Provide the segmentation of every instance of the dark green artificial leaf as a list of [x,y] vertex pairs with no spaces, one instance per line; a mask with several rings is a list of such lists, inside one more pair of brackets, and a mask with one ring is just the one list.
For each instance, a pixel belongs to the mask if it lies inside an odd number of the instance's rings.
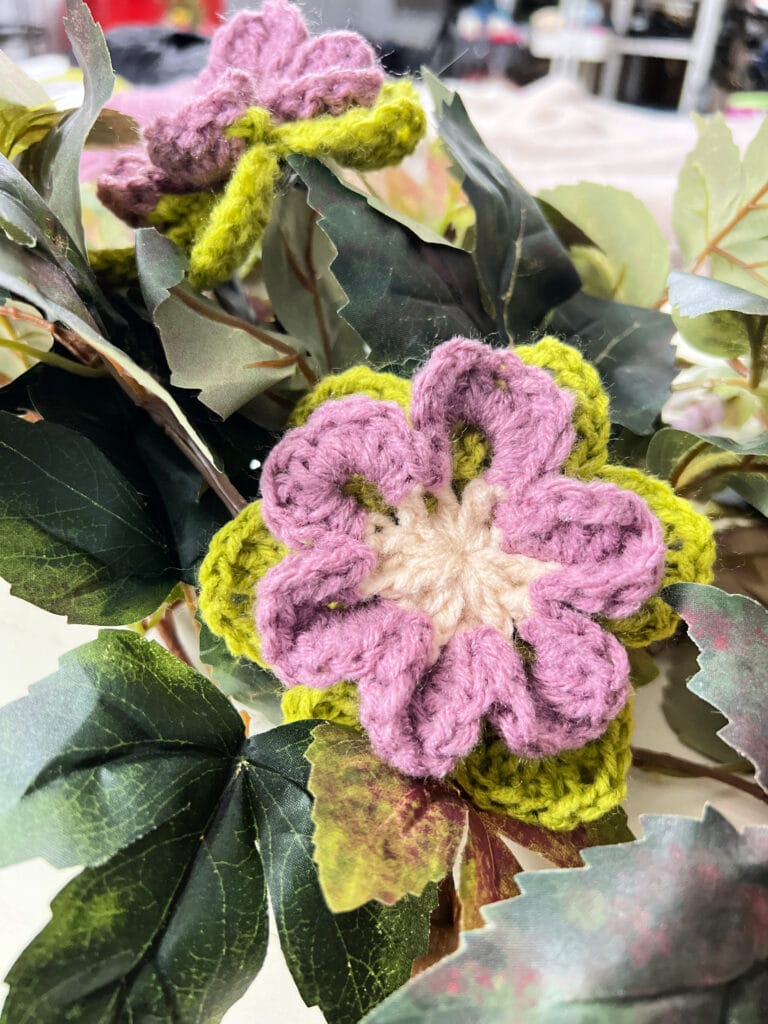
[[236,659],[228,652],[224,640],[213,633],[203,621],[199,619],[199,655],[201,663],[210,670],[212,680],[224,693],[241,703],[249,710],[258,713],[274,725],[279,725],[283,719],[280,702],[284,690],[279,680],[268,671],[245,659]]
[[[171,242],[152,229],[145,229],[137,233],[137,260],[141,285],[145,300],[160,334],[171,371],[171,383],[178,387],[199,391],[199,400],[224,419],[241,409],[271,387],[296,375],[304,353],[294,348],[298,343],[291,338],[236,320],[189,288],[184,282],[186,267],[181,253]],[[306,387],[315,379],[303,378]]]
[[645,839],[634,843],[585,851],[586,869],[528,872],[517,876],[522,895],[484,910],[489,927],[465,935],[463,948],[411,982],[366,1019],[366,1024],[421,1024],[424,1020],[450,1024],[657,1024],[670,1021],[739,1024],[764,1020],[768,996],[768,923],[764,909],[768,895],[768,829],[754,828],[738,833],[716,810],[709,808],[702,821],[677,817],[645,816]]
[[653,306],[664,292],[669,266],[669,247],[654,217],[645,205],[632,193],[612,186],[583,181],[576,184],[543,190],[537,197],[576,227],[597,246],[609,269],[610,291],[608,297],[640,307]]
[[436,107],[439,134],[454,162],[455,172],[476,213],[474,257],[482,290],[496,323],[500,337],[510,343],[525,343],[552,309],[573,296],[580,287],[579,277],[566,252],[534,200],[485,146],[468,116],[460,97],[446,89],[434,76],[426,71],[425,78]]
[[690,344],[704,352],[730,359],[748,353],[755,347],[760,348],[768,339],[768,298],[712,279],[673,271],[669,278],[669,300],[674,310],[673,319],[678,329]]
[[309,763],[303,758],[317,721],[295,723],[249,739],[244,750],[252,765],[248,775],[258,826],[259,844],[283,953],[305,1003],[319,1006],[330,1024],[355,1024],[374,1006],[409,979],[413,960],[427,951],[430,915],[436,899],[434,886],[429,886],[420,897],[408,896],[389,908],[373,901],[349,913],[332,915],[323,896],[313,859],[311,810],[313,801],[308,791]]
[[727,719],[708,703],[700,698],[688,688],[687,683],[698,672],[697,648],[687,636],[679,635],[669,642],[657,657],[664,670],[664,685],[662,701],[662,709],[667,722],[683,743],[702,754],[722,763],[736,763],[740,756],[717,735],[720,729],[727,724]]
[[733,488],[764,515],[768,515],[768,432],[742,443],[727,438],[696,434],[665,427],[654,436],[647,452],[647,466],[652,473],[670,481],[682,495],[695,494],[700,497],[711,495],[727,486]]
[[0,863],[6,864],[40,854],[57,866],[102,863],[124,847],[197,802],[211,804],[230,776],[230,761],[243,741],[243,724],[229,702],[201,676],[157,645],[127,631],[102,631],[97,639],[63,656],[57,672],[33,686],[30,695],[0,710]]
[[67,11],[64,24],[75,58],[83,73],[84,101],[79,109],[64,119],[46,137],[40,145],[45,151],[43,176],[35,184],[55,215],[81,251],[85,252],[79,184],[79,168],[82,151],[101,110],[111,97],[115,79],[104,35],[99,25],[95,23],[89,8],[82,0],[67,0]]
[[672,381],[676,374],[674,350],[670,343],[675,328],[670,316],[655,311],[613,302],[580,293],[556,309],[547,329],[575,347],[597,368],[611,401],[611,420],[638,434],[652,433],[659,412],[670,395]]
[[88,439],[66,428],[45,421],[33,424],[3,412],[0,418],[0,571],[12,584],[12,593],[50,611],[68,615],[71,621],[101,624],[120,624],[137,620],[157,608],[177,579],[166,544],[149,515],[143,498]]
[[338,252],[330,268],[348,299],[339,312],[371,348],[371,361],[376,367],[401,364],[407,360],[422,361],[436,345],[456,335],[479,338],[495,334],[494,323],[484,311],[471,255],[453,246],[429,244],[400,223],[373,209],[359,192],[347,188],[325,165],[306,157],[292,156],[288,161],[308,189],[308,203],[320,214],[319,225]]
[[326,234],[317,228],[318,213],[307,204],[306,192],[300,188],[292,188],[278,200],[262,242],[262,273],[273,311],[285,330],[303,343],[322,374],[337,372],[364,361],[365,349],[361,338],[338,312],[346,297],[329,268],[337,254]]
[[768,705],[768,664],[765,657],[768,644],[768,611],[759,603],[741,595],[730,595],[716,587],[699,584],[676,584],[665,589],[663,598],[677,610],[688,626],[688,633],[699,649],[699,671],[688,684],[689,689],[712,705],[728,719],[728,723],[717,733],[727,744],[755,764],[757,782],[768,791],[768,731],[765,727],[765,710]]
[[687,157],[680,174],[673,209],[673,224],[684,259],[697,271],[706,259],[712,277],[732,285],[768,296],[768,219],[766,167],[768,163],[768,124],[764,119],[742,158],[729,127],[721,113],[709,119],[695,117],[699,133],[697,144]]

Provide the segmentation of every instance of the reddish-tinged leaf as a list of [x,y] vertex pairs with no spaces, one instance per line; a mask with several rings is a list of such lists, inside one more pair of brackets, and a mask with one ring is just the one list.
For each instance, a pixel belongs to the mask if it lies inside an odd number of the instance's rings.
[[768,995],[768,828],[750,828],[739,834],[715,809],[709,809],[702,820],[656,816],[644,818],[645,840],[586,851],[587,869],[529,872],[518,875],[521,895],[484,910],[488,927],[465,934],[462,949],[406,985],[365,1018],[366,1024],[414,1024],[427,1020],[445,1024],[653,1024],[665,1022],[764,1022]]
[[469,808],[467,840],[459,870],[460,925],[462,931],[483,927],[486,923],[480,912],[481,907],[515,896],[519,891],[514,877],[523,869],[503,839],[505,820],[502,816]]
[[765,723],[765,715],[768,704],[768,663],[765,658],[768,647],[768,611],[754,600],[741,595],[730,595],[716,587],[698,584],[676,584],[665,589],[663,596],[678,612],[688,625],[689,635],[699,648],[700,671],[687,683],[690,690],[714,706],[728,718],[728,723],[717,733],[728,745],[746,757],[755,765],[757,782],[768,792],[768,730]]

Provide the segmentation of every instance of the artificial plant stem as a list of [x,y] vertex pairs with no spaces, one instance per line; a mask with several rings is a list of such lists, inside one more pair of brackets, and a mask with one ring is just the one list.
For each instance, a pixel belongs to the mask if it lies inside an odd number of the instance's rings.
[[739,776],[736,772],[743,769],[741,763],[731,769],[724,767],[713,767],[679,758],[673,755],[643,748],[632,747],[632,762],[634,767],[646,771],[656,771],[663,774],[693,778],[703,777],[712,779],[736,788],[768,804],[768,794],[757,784]]
[[713,479],[724,476],[730,476],[736,474],[757,474],[768,475],[768,466],[765,462],[755,464],[755,455],[747,455],[741,463],[718,466],[709,471],[691,479],[682,487],[675,491],[680,497],[689,498],[694,496],[701,487]]
[[95,367],[89,367],[51,352],[42,351],[21,342],[0,338],[0,347],[14,351],[77,376],[91,378],[105,377],[108,373],[103,368]]
[[761,382],[764,368],[766,334],[768,330],[768,316],[757,316],[749,320],[747,325],[751,357],[749,383],[751,390],[757,391]]
[[669,482],[673,489],[677,490],[677,486],[681,478],[685,471],[698,456],[709,447],[709,442],[701,440],[693,445],[688,451],[684,457],[676,466],[670,477]]

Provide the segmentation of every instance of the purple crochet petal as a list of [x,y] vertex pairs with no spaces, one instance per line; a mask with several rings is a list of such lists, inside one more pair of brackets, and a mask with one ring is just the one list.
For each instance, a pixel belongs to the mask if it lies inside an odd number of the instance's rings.
[[424,433],[434,447],[444,451],[448,448],[453,428],[460,423],[481,429],[493,449],[491,465],[484,475],[486,480],[515,490],[559,468],[569,453],[575,438],[571,420],[573,398],[557,388],[545,371],[535,367],[527,367],[510,350],[494,350],[479,342],[456,338],[436,348],[428,363],[414,379],[411,413],[414,428]]
[[541,607],[529,620],[519,624],[519,637],[533,648],[534,660],[528,671],[530,691],[536,704],[537,718],[532,729],[521,728],[514,704],[509,707],[495,707],[488,716],[514,754],[531,758],[547,756],[569,749],[576,749],[602,734],[628,700],[630,690],[628,657],[625,650],[619,642],[596,623],[576,612],[557,606]]
[[536,481],[523,495],[517,494],[497,507],[493,523],[502,531],[504,550],[560,564],[564,567],[540,578],[533,585],[533,590],[542,600],[563,602],[582,612],[620,618],[633,613],[658,589],[663,575],[666,551],[661,526],[646,504],[638,495],[604,482],[586,482],[565,477],[553,477]]
[[[381,714],[378,742],[394,752],[410,745],[401,725],[417,682],[428,665],[433,631],[428,617],[417,612],[408,612],[387,601],[357,604],[357,586],[376,561],[370,549],[345,537],[334,537],[331,544],[288,556],[266,574],[257,589],[257,626],[261,639],[263,656],[287,686],[301,684],[322,689],[348,678],[359,682],[362,704],[368,710],[374,702]],[[330,608],[336,602],[350,607]]]
[[208,93],[191,101],[172,114],[160,116],[146,128],[144,135],[150,160],[173,180],[173,191],[202,189],[218,184],[227,177],[246,148],[245,140],[226,136],[226,129],[252,105],[256,102],[254,84],[250,76],[242,70],[226,69]]
[[101,175],[98,182],[97,193],[100,200],[106,207],[133,227],[139,227],[146,224],[146,218],[155,207],[162,193],[172,190],[172,184],[162,170],[154,166],[144,154],[133,150],[116,158],[108,171]]
[[394,506],[418,484],[430,488],[445,480],[450,471],[446,461],[409,428],[402,410],[396,403],[376,401],[365,396],[352,396],[323,404],[315,411],[304,426],[290,431],[274,448],[265,463],[261,479],[264,519],[272,533],[292,548],[322,541],[331,531],[362,540],[367,512],[354,498],[341,492],[344,484],[357,475],[378,486],[385,502]]

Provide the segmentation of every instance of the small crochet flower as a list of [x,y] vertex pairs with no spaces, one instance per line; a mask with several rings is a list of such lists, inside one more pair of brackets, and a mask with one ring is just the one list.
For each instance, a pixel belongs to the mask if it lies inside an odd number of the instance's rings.
[[[581,746],[601,734],[629,699],[627,651],[592,616],[624,617],[636,611],[659,588],[666,551],[659,522],[637,495],[608,483],[567,478],[562,470],[576,439],[571,419],[574,400],[541,369],[525,366],[513,352],[492,350],[478,342],[456,339],[439,347],[414,381],[409,423],[400,405],[356,395],[321,405],[303,426],[288,432],[267,459],[262,478],[262,515],[270,531],[290,552],[264,576],[257,589],[256,618],[263,657],[285,684],[325,688],[348,678],[358,685],[361,720],[378,755],[411,776],[443,776],[477,744],[484,718],[493,725],[513,753],[536,758]],[[481,432],[491,453],[487,467],[459,493],[452,486],[452,435],[467,424]],[[361,480],[376,488],[381,510],[369,512],[348,489]]]
[[103,204],[134,227],[154,225],[190,252],[190,279],[197,288],[211,287],[230,276],[247,259],[267,223],[283,158],[292,153],[335,159],[344,166],[366,171],[395,163],[413,150],[425,131],[426,119],[410,82],[384,83],[384,72],[371,46],[355,32],[332,32],[311,39],[298,8],[284,0],[267,0],[260,12],[241,12],[214,33],[208,65],[191,86],[191,99],[172,113],[159,116],[144,129],[144,149],[123,153],[99,180],[98,194]]

